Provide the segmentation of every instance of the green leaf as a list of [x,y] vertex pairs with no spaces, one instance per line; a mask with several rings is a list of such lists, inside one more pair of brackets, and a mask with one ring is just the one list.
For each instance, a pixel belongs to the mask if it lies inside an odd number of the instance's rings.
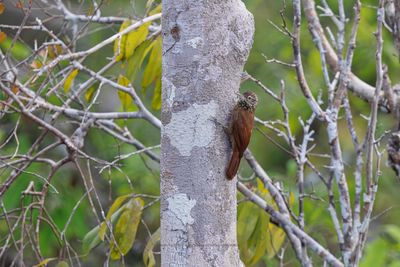
[[[3,42],[0,42],[0,46],[4,53],[7,50],[11,48],[11,49],[11,55],[18,60],[22,60],[32,55],[32,51],[29,46],[28,46],[23,43],[18,41],[14,42],[14,44],[11,38],[7,37]],[[12,42],[13,43],[13,47],[12,48],[11,47]]]
[[256,230],[259,214],[260,216],[259,209],[252,203],[247,201],[243,203],[241,203],[238,207],[237,235],[238,243],[240,253],[240,257],[245,264],[251,261],[253,256],[249,248],[249,244],[248,242],[252,235]]
[[242,242],[243,243],[249,239],[257,223],[258,217],[257,207],[249,201],[245,201],[247,202],[241,203],[238,207],[238,220],[237,224],[238,228],[238,238],[239,246]]
[[150,24],[151,23],[145,23],[139,27],[135,30],[127,34],[125,46],[125,58],[128,59],[133,55],[136,48],[144,41],[145,41],[148,33],[148,28]]
[[252,258],[251,259],[248,263],[249,266],[256,264],[264,255],[266,251],[267,245],[269,242],[269,237],[267,229],[268,229],[269,221],[269,214],[259,208],[258,207],[258,212],[260,212],[255,230],[252,235],[248,242],[248,245],[250,249],[252,254]]
[[[106,221],[110,221],[111,218],[115,213],[121,206],[127,198],[128,198],[132,195],[128,194],[130,195],[126,195],[118,197],[113,203],[110,208],[106,216]],[[107,229],[107,225],[106,222],[103,222],[100,227],[99,234],[100,239],[104,241],[105,234]]]
[[156,81],[154,92],[153,98],[152,101],[152,108],[156,110],[159,110],[161,107],[161,78],[158,78]]
[[385,233],[389,235],[392,238],[390,239],[394,239],[396,243],[400,243],[400,227],[399,227],[395,225],[385,225],[384,228]]
[[[83,240],[83,247],[82,245],[83,254],[86,255],[95,247],[102,242],[101,236],[100,233],[100,228],[103,227],[103,222],[100,226],[99,224],[86,234]],[[111,219],[110,220],[111,224],[114,224],[117,219],[120,215],[124,209],[120,208],[111,215]],[[105,227],[106,227],[106,224],[104,223]],[[106,231],[108,229],[106,228],[107,229],[103,230]]]
[[286,162],[286,172],[288,177],[294,177],[296,175],[297,169],[297,165],[295,161],[296,160],[291,159]]
[[[276,255],[276,254],[282,246],[285,239],[285,232],[280,228],[269,222],[268,225],[266,228],[267,238],[266,247],[266,251],[269,258],[271,258]],[[267,188],[266,188],[261,180],[257,180],[257,193],[269,204],[276,208],[276,204],[272,199]],[[290,192],[289,199],[289,205],[292,206],[294,202],[294,194]],[[266,211],[261,211],[264,213]],[[269,221],[269,216],[267,220]]]
[[[251,266],[257,264],[266,253],[269,257],[273,257],[280,249],[285,239],[285,234],[283,230],[269,222],[270,218],[266,212],[251,202],[242,202],[238,207],[238,218],[237,227],[238,242],[241,260],[245,263],[246,266]],[[268,190],[261,181],[257,180],[257,194],[265,200],[271,205],[274,205]]]
[[156,262],[155,261],[153,250],[155,246],[160,240],[160,228],[158,228],[152,235],[148,241],[143,252],[143,260],[144,264],[148,267],[154,267]]
[[86,255],[95,247],[99,244],[100,244],[101,240],[98,233],[99,233],[100,226],[96,226],[90,231],[86,234],[83,240],[82,251],[83,249],[83,254]]
[[144,201],[140,198],[136,198],[130,200],[126,206],[117,223],[114,232],[115,242],[111,242],[110,247],[110,253],[111,259],[116,260],[120,259],[121,255],[125,255],[131,248],[134,242],[136,235],[137,230],[141,217],[142,209],[144,205]]
[[[127,93],[123,91],[119,90],[118,91],[118,96],[120,100],[122,107],[124,111],[131,110],[135,107],[133,104],[133,100],[131,96]],[[122,75],[119,75],[118,81],[118,85],[119,84],[125,87],[128,87],[130,83],[129,79]]]
[[241,259],[247,267],[253,265],[259,261],[265,253],[268,241],[268,235],[269,215],[264,211],[251,202],[244,202],[239,205],[238,212],[238,243],[240,251],[240,255]]
[[385,262],[388,255],[388,252],[387,254],[389,248],[388,244],[385,240],[381,239],[377,239],[367,245],[364,257],[363,258],[360,263],[360,267],[382,266],[385,266]]
[[64,86],[64,92],[67,94],[70,89],[74,80],[77,75],[79,71],[78,69],[74,69],[68,76],[65,81]]
[[161,13],[162,9],[162,5],[161,3],[157,5],[154,9],[149,12],[149,15],[153,15],[159,13]]
[[61,261],[54,267],[69,267],[68,263],[65,261]]
[[[116,61],[119,61],[123,59],[125,55],[125,48],[127,35],[125,34],[115,40],[114,45],[114,54]],[[120,32],[121,32],[129,26],[131,25],[131,20],[125,20],[121,25],[119,31]]]
[[161,67],[162,45],[162,41],[161,37],[159,37],[154,40],[155,43],[153,47],[146,67],[144,71],[142,83],[142,87],[145,88],[149,87],[156,79],[160,77],[161,71]]

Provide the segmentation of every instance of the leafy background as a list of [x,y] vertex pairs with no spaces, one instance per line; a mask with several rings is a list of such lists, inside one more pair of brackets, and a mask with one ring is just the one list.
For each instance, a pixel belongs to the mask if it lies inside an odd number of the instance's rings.
[[[289,38],[278,31],[271,23],[282,24],[279,12],[283,7],[283,1],[246,0],[245,5],[255,16],[256,30],[253,47],[245,70],[274,91],[279,92],[281,79],[285,81],[288,106],[290,110],[291,128],[296,136],[301,137],[302,131],[298,118],[308,119],[311,112],[301,95],[294,69],[280,64],[266,62],[266,58],[275,58],[285,62],[292,62],[292,49]],[[111,219],[113,212],[119,211],[116,217],[121,218],[126,210],[135,210],[153,200],[134,198],[131,194],[159,195],[159,180],[158,165],[145,158],[137,155],[121,161],[123,172],[112,169],[100,173],[94,168],[93,173],[103,206],[110,209],[108,217],[118,229],[117,219]],[[367,245],[361,266],[400,266],[400,211],[397,203],[399,182],[389,168],[384,166]],[[279,262],[275,256],[277,248],[287,245],[279,229],[269,222],[269,216],[257,210],[253,204],[243,201],[239,194],[238,225],[238,237],[242,260],[248,265],[263,266],[278,266]],[[159,116],[160,65],[161,55],[157,50],[160,45],[160,39],[154,39],[136,48],[144,50],[151,45],[155,52],[150,51],[139,69],[135,63],[143,58],[118,56],[121,60],[107,75],[116,77],[120,84],[132,83],[140,92],[148,106]],[[282,181],[285,189],[292,198],[291,204],[296,211],[296,166],[287,153],[264,136],[269,136],[285,147],[283,142],[271,132],[259,126],[252,139],[250,147],[259,161],[274,180]],[[70,243],[74,245],[81,255],[88,253],[83,259],[83,266],[101,266],[105,260],[109,245],[99,239],[102,225],[98,225],[90,210],[89,202],[85,199],[78,207],[65,234]],[[53,180],[54,190],[50,190],[46,206],[57,226],[62,230],[72,210],[85,192],[81,179],[72,165],[67,165],[58,171]],[[375,85],[375,40],[376,16],[375,1],[363,1],[360,26],[353,66],[353,72],[371,85]],[[125,264],[129,266],[151,265],[149,258],[143,259],[143,252],[150,239],[150,247],[156,241],[159,224],[159,202],[142,211],[141,217],[147,226],[137,220],[138,227],[135,239],[124,258]],[[338,251],[337,242],[325,202],[306,198],[306,231],[332,251]],[[319,55],[313,44],[304,21],[302,27],[302,55],[306,76],[315,96],[320,93],[325,96],[327,91],[323,81]],[[131,147],[120,144],[111,137],[96,131],[90,131],[85,146],[87,152],[112,162],[114,155],[131,152]],[[146,10],[146,1],[104,1],[102,9],[103,15],[118,16],[143,16]],[[39,188],[44,180],[24,173],[12,186],[3,199],[7,211],[30,203],[30,199],[22,198],[20,194],[32,179]],[[253,90],[260,96],[260,104],[255,115],[265,120],[282,118],[280,107],[252,82],[243,83],[241,90]],[[149,146],[159,143],[159,132],[147,123],[139,120],[120,120],[119,124],[128,127],[140,141]],[[99,110],[124,110],[133,111],[135,107],[127,95],[115,93],[111,90],[102,90],[101,103],[95,107]],[[49,259],[59,256],[60,245],[51,228],[43,224],[40,235],[42,253]],[[389,66],[392,83],[399,82],[399,65],[389,33],[384,31],[384,62]],[[367,122],[361,115],[369,116],[369,104],[351,95],[352,109],[359,138],[365,136]],[[348,177],[352,178],[355,158],[350,137],[345,127],[345,122],[341,121],[341,141]],[[19,131],[20,153],[28,150],[40,131],[30,126],[30,122],[23,118]],[[86,49],[121,29],[119,24],[103,29],[77,42],[77,50]],[[95,71],[106,63],[108,58],[119,53],[115,46],[110,45],[101,50],[96,57],[89,57],[86,61],[87,65]],[[12,56],[20,60],[29,56],[33,37],[28,34],[12,49]],[[306,192],[321,198],[326,197],[326,192],[312,173],[306,173]],[[311,126],[316,132],[316,151],[326,153],[328,149],[324,125],[317,122]],[[379,113],[377,135],[382,135],[386,130],[394,128],[395,122],[388,114]],[[4,140],[18,116],[12,115],[0,120],[0,140]],[[90,1],[64,1],[73,9],[83,13],[91,11]],[[288,246],[285,259],[286,266],[297,266],[294,255]],[[38,164],[32,164],[28,171],[45,175],[49,170]],[[289,1],[283,15],[290,30],[292,14]],[[87,76],[72,70],[68,80],[83,81]],[[8,227],[0,216],[0,245]],[[261,185],[254,182],[254,188],[268,200],[268,193]],[[352,1],[345,1],[347,17],[352,18]],[[328,159],[312,158],[317,166],[329,165]],[[321,17],[321,21],[335,32],[334,26],[328,18]],[[15,143],[10,143],[1,153],[7,154],[14,149]],[[243,176],[250,175],[250,169],[243,163],[241,169]],[[9,38],[0,43],[2,50],[7,50],[10,42]],[[0,17],[2,24],[9,20],[6,10]],[[96,90],[96,86],[89,90],[85,97],[89,100]],[[115,259],[110,266],[121,266],[121,261]],[[336,11],[336,1],[332,0],[328,4]],[[349,179],[350,192],[354,191],[353,180]],[[0,181],[8,176],[8,172],[1,172]],[[323,265],[315,256],[315,266]],[[72,83],[63,87],[67,93]],[[95,29],[98,25],[90,23],[89,28]],[[159,265],[159,255],[155,253],[155,260]],[[136,220],[125,215],[126,220]],[[387,142],[384,136],[381,144]],[[139,216],[139,211],[132,213]],[[155,233],[151,240],[150,233]],[[256,216],[246,216],[250,213]]]

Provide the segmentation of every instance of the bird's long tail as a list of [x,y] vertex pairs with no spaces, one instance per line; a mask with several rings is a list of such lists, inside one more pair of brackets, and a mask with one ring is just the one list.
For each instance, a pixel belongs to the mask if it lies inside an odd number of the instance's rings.
[[240,162],[242,156],[237,149],[234,148],[233,151],[229,164],[227,168],[226,173],[227,179],[232,180],[233,178],[236,174],[238,170]]

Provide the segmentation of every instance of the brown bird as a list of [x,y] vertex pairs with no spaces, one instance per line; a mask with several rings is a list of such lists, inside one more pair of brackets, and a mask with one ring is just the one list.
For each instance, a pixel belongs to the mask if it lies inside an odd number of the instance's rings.
[[249,144],[254,122],[254,114],[258,99],[256,94],[249,91],[240,96],[238,102],[233,110],[231,122],[229,130],[230,132],[230,136],[233,149],[232,155],[228,166],[226,171],[226,175],[229,180],[233,179],[237,172],[239,167],[240,161],[242,157],[244,152]]

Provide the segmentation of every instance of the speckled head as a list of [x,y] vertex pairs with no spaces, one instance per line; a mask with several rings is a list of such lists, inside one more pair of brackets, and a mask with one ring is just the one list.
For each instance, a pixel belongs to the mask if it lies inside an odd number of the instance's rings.
[[238,102],[241,107],[249,110],[254,111],[256,107],[258,102],[258,98],[256,94],[254,92],[248,91],[241,95]]

